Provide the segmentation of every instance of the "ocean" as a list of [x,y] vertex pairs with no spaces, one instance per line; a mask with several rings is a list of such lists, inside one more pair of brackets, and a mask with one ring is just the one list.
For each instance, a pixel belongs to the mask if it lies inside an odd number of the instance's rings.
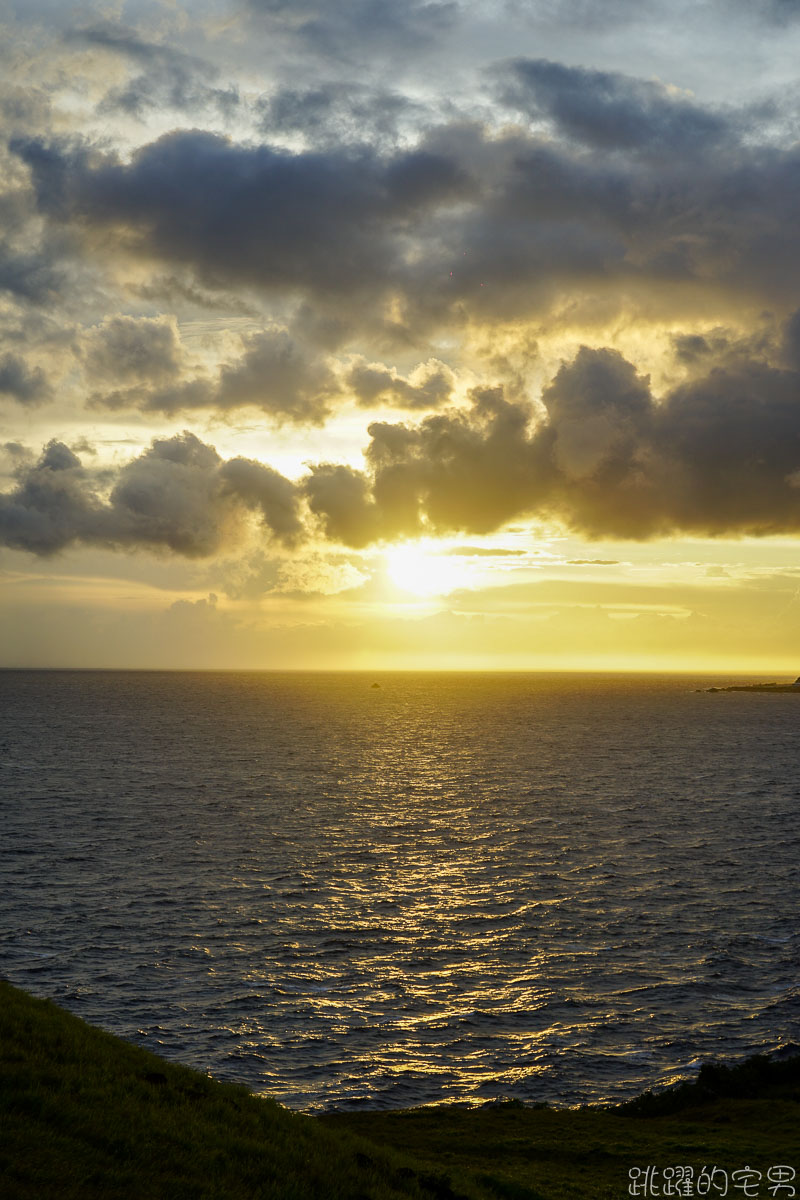
[[715,680],[687,677],[426,673],[187,673],[0,671],[0,975],[135,1043],[301,1109],[396,1107],[508,1097],[560,1105],[611,1102],[691,1076],[707,1058],[734,1060],[800,1039],[800,778],[798,774],[799,699],[791,695],[697,693]]

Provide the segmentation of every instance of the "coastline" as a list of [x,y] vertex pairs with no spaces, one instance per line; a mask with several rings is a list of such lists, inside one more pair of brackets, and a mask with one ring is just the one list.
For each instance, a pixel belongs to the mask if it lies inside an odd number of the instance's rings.
[[616,1106],[561,1109],[510,1102],[471,1107],[435,1106],[416,1109],[304,1115],[188,1068],[171,1064],[0,980],[0,1171],[15,1200],[98,1200],[111,1196],[118,1200],[267,1200],[399,1200],[400,1196],[448,1200],[605,1200],[630,1194],[659,1194],[635,1189],[644,1168],[668,1172],[677,1166],[699,1172],[761,1171],[766,1198],[769,1173],[782,1165],[797,1171],[797,1129],[800,1116],[800,1055],[796,1046],[770,1059],[757,1056],[735,1066],[705,1065],[696,1080]]
[[771,683],[761,683],[757,684],[750,684],[732,685],[721,687],[714,686],[702,689],[695,689],[699,692],[710,694],[721,693],[746,692],[776,694],[789,694],[800,695],[800,688],[796,685],[782,685]]

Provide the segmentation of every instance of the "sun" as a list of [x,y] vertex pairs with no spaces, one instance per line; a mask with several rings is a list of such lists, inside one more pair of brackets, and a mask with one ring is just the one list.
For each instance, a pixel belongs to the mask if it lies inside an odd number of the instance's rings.
[[403,590],[419,596],[445,595],[467,585],[469,572],[466,564],[457,557],[439,552],[421,543],[406,543],[390,548],[386,553],[386,574],[395,585]]

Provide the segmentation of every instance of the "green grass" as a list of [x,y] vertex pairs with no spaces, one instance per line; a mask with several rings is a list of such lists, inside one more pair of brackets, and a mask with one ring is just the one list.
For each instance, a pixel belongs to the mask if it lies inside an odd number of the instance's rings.
[[0,1195],[9,1200],[233,1200],[395,1200],[437,1196],[435,1180],[426,1181],[403,1155],[373,1147],[345,1131],[329,1130],[311,1117],[293,1113],[240,1087],[211,1080],[201,1073],[168,1063],[0,981]]
[[800,1058],[777,1064],[756,1058],[737,1068],[704,1067],[698,1081],[612,1109],[555,1110],[510,1104],[470,1109],[444,1107],[308,1117],[159,1058],[92,1027],[56,1007],[0,982],[0,1194],[10,1200],[363,1200],[415,1197],[431,1200],[620,1200],[628,1194],[630,1167],[692,1165],[697,1170],[715,1165],[731,1171],[749,1165],[763,1171],[780,1162],[800,1167]]
[[[517,1200],[617,1200],[628,1195],[629,1168],[693,1166],[696,1180],[703,1168],[721,1167],[730,1173],[748,1165],[762,1171],[765,1181],[760,1195],[768,1200],[766,1171],[776,1164],[793,1165],[797,1171],[797,1192],[800,1196],[800,1057],[780,1063],[754,1057],[736,1068],[703,1066],[696,1083],[683,1084],[656,1095],[648,1093],[627,1104],[613,1108],[591,1107],[563,1110],[508,1104],[470,1109],[427,1108],[391,1113],[330,1114],[320,1119],[328,1128],[358,1133],[382,1146],[405,1147],[419,1159],[446,1171],[466,1173],[490,1196]],[[744,1196],[730,1184],[728,1195]]]

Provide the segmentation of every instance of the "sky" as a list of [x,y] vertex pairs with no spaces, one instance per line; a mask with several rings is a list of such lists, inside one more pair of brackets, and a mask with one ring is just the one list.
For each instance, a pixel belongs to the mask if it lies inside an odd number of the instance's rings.
[[797,674],[800,669],[800,84],[800,0],[128,0],[71,4],[59,0],[0,1],[0,665],[41,667],[671,670]]

